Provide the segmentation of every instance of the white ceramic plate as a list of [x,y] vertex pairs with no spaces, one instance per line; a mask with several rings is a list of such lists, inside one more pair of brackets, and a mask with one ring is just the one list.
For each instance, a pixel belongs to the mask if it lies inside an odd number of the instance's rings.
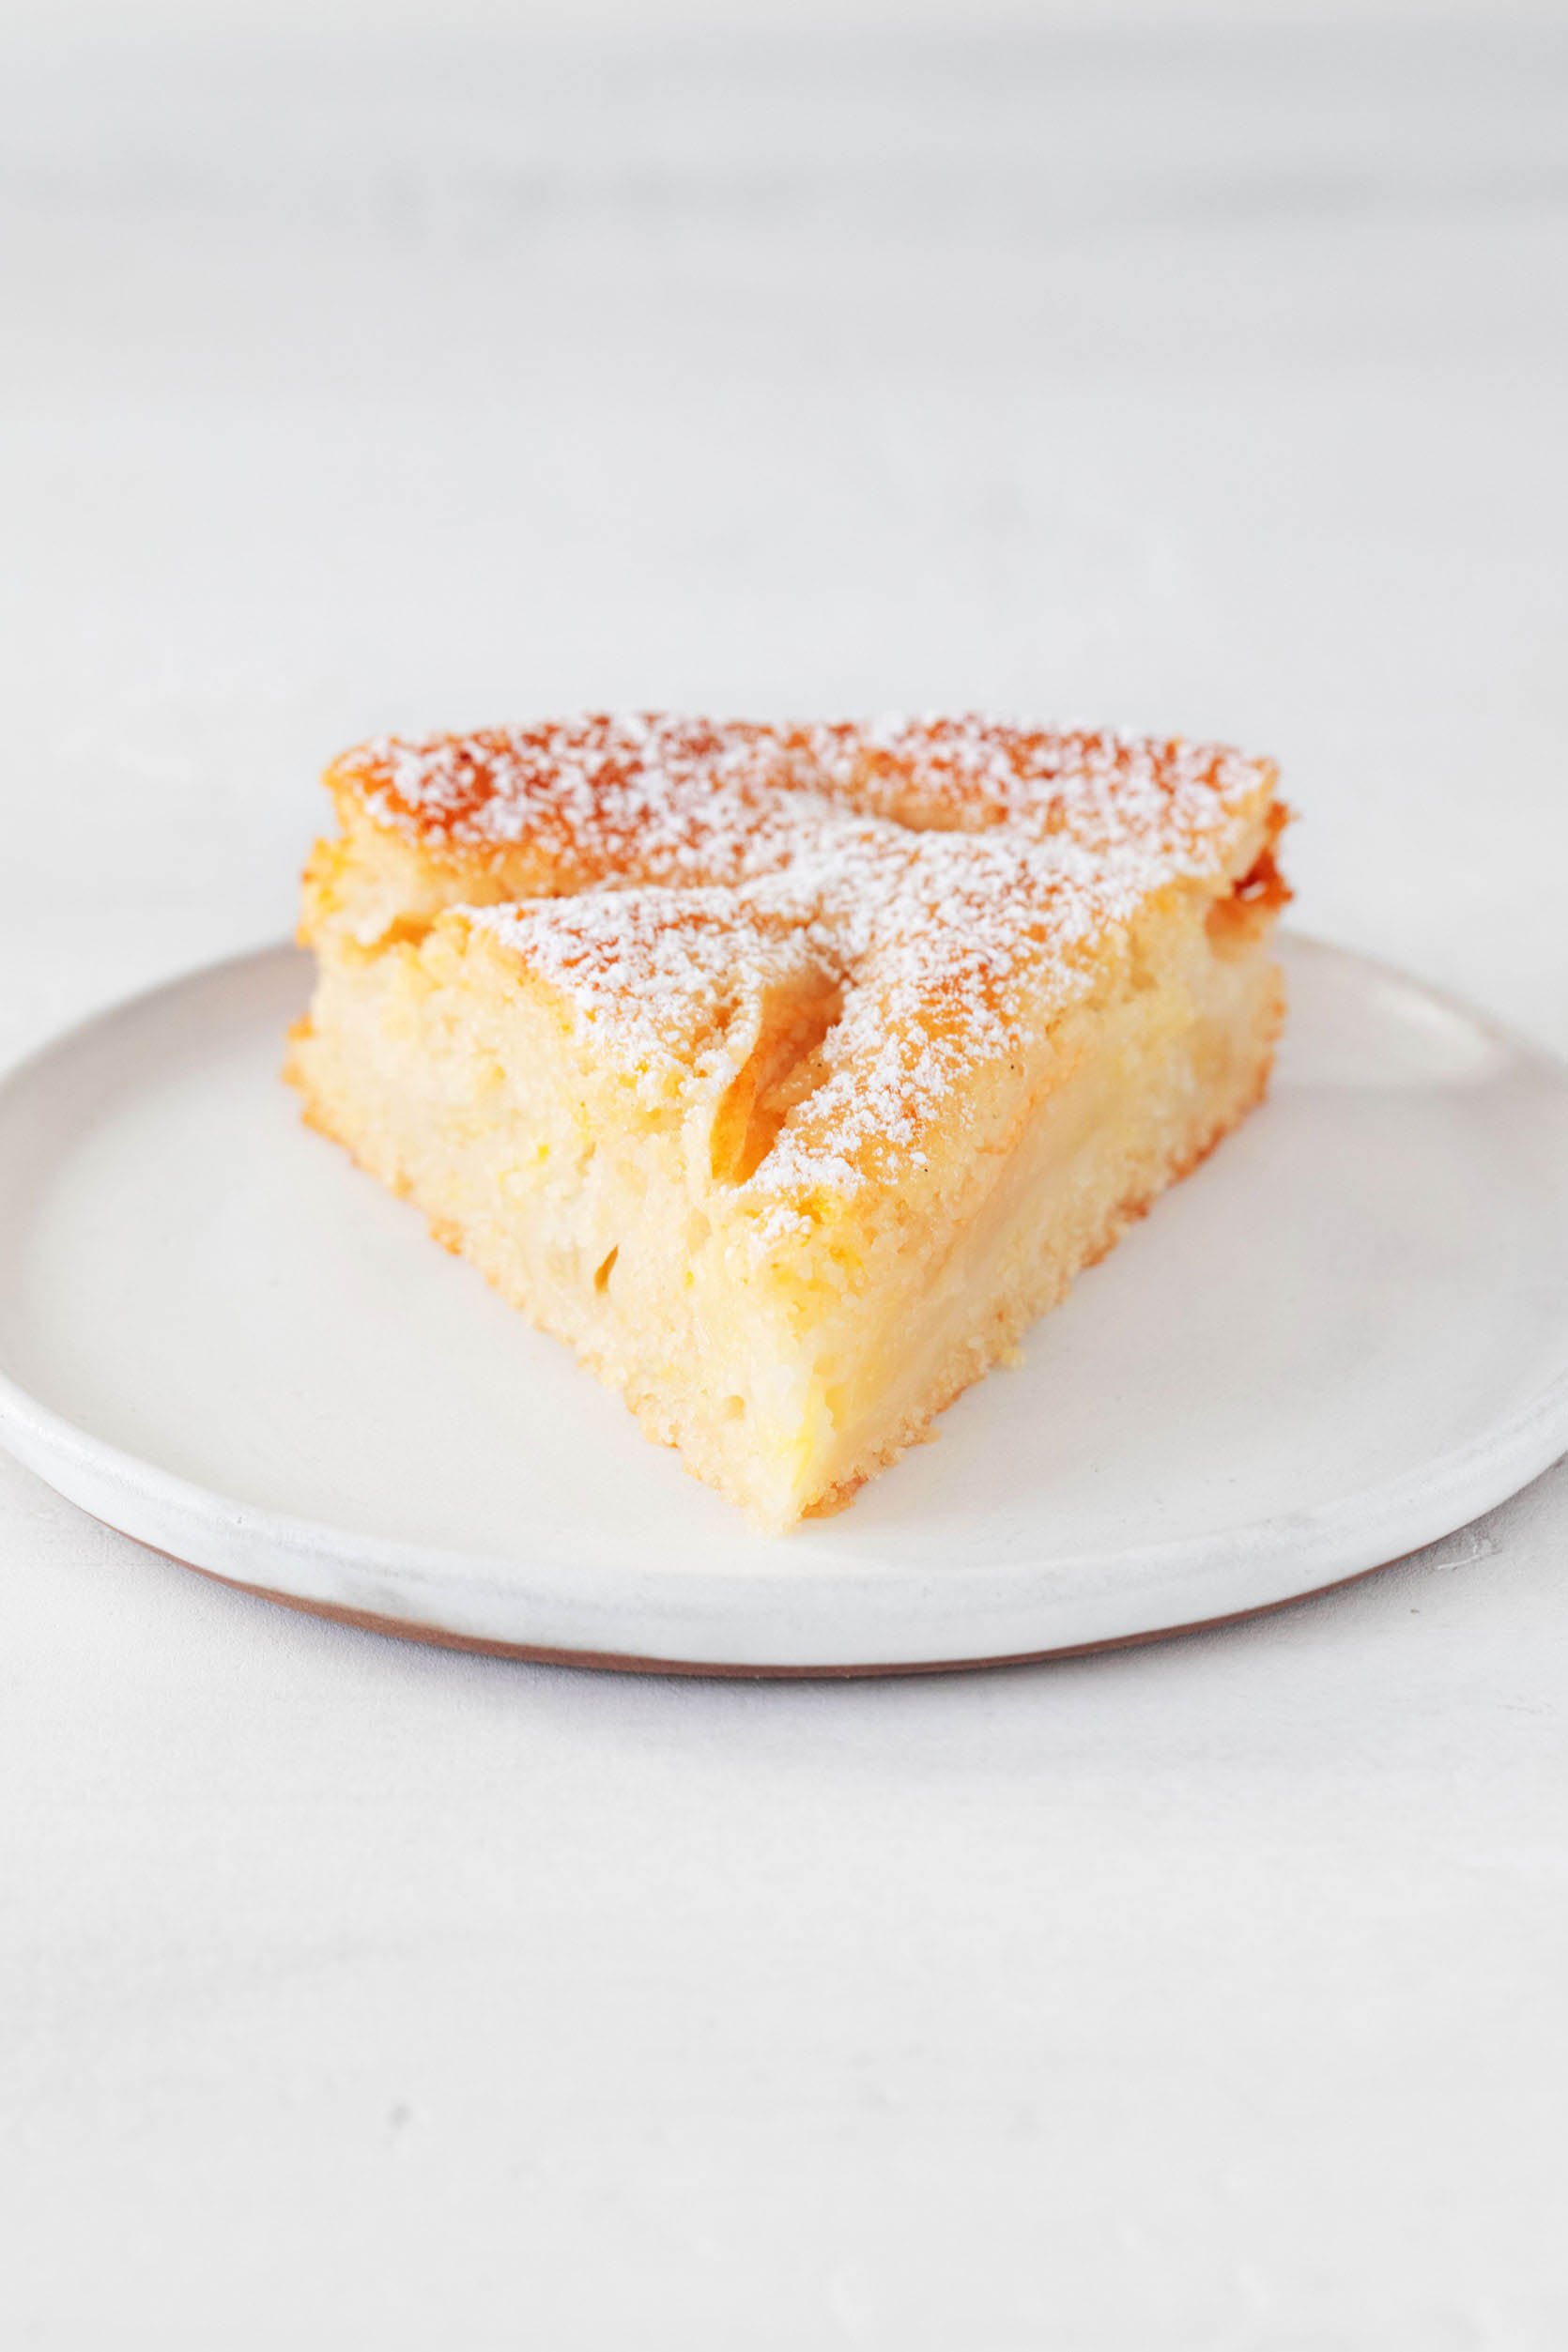
[[192,1564],[287,1599],[436,1637],[609,1662],[822,1672],[992,1661],[1147,1636],[1277,1604],[1411,1551],[1502,1499],[1568,1447],[1568,1072],[1411,981],[1339,951],[1290,939],[1288,1038],[1271,1100],[1035,1330],[1022,1371],[994,1374],[944,1417],[940,1437],[871,1484],[847,1514],[777,1542],[761,1537],[639,1435],[620,1404],[425,1237],[422,1222],[302,1127],[277,1073],[283,1032],[307,992],[304,960],[282,948],[214,967],[120,1007],[44,1051],[0,1086],[0,1432],[21,1458],[99,1518]]

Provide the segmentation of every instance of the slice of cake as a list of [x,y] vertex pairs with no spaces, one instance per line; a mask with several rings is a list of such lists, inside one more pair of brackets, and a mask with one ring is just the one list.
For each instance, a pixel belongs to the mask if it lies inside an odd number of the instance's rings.
[[422,742],[377,741],[328,771],[341,825],[307,869],[301,937],[317,951],[320,981],[288,1064],[314,1123],[427,1214],[433,1232],[623,1394],[644,1428],[770,1530],[838,1507],[913,1442],[1149,1205],[1236,1124],[1265,1090],[1284,1001],[1267,939],[1284,892],[1271,853],[1284,820],[1272,766],[1216,746],[1009,727],[981,717],[788,727],[607,716]]

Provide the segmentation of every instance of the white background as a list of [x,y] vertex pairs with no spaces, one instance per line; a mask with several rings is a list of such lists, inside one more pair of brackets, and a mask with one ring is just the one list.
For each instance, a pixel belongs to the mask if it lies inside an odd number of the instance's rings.
[[[977,704],[1229,735],[1283,760],[1303,926],[1407,964],[1567,1051],[1568,20],[1561,9],[829,8],[42,6],[0,15],[2,1056],[129,988],[284,930],[325,755],[361,733],[626,702],[800,712]],[[285,1617],[136,1552],[0,1461],[0,2335],[20,2346],[884,2347],[905,2352],[1556,2352],[1568,2339],[1564,2206],[1568,1472],[1400,1570],[1275,1620],[1164,1648],[988,1677],[822,1689],[608,1680],[430,1653]]]

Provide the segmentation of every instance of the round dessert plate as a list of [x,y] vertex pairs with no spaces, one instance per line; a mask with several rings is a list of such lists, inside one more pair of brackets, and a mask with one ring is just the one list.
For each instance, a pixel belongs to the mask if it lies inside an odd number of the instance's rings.
[[278,1074],[284,1031],[307,998],[305,960],[281,947],[203,971],[106,1013],[35,1056],[0,1085],[0,1436],[34,1470],[99,1519],[188,1563],[287,1602],[426,1638],[594,1664],[770,1673],[894,1670],[995,1662],[1155,1636],[1280,1604],[1412,1551],[1503,1499],[1568,1448],[1568,1072],[1407,977],[1295,937],[1284,943],[1293,1007],[1271,1099],[1033,1330],[1022,1370],[995,1372],[942,1418],[939,1437],[872,1483],[845,1514],[768,1540],[642,1437],[619,1402],[425,1236],[423,1222],[304,1127]]

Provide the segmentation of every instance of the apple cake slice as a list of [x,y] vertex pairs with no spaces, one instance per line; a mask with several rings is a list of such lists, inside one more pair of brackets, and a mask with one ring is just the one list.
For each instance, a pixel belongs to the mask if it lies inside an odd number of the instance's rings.
[[1284,818],[1271,765],[1214,746],[1013,727],[979,717],[778,727],[643,715],[365,745],[328,771],[341,825],[307,868],[301,936],[318,955],[319,985],[288,1062],[311,1121],[424,1212],[434,1232],[623,1394],[645,1429],[770,1530],[841,1506],[1018,1339],[1152,1200],[1231,1130],[1265,1090],[1284,1001],[1267,939],[1284,892],[1271,853]]

